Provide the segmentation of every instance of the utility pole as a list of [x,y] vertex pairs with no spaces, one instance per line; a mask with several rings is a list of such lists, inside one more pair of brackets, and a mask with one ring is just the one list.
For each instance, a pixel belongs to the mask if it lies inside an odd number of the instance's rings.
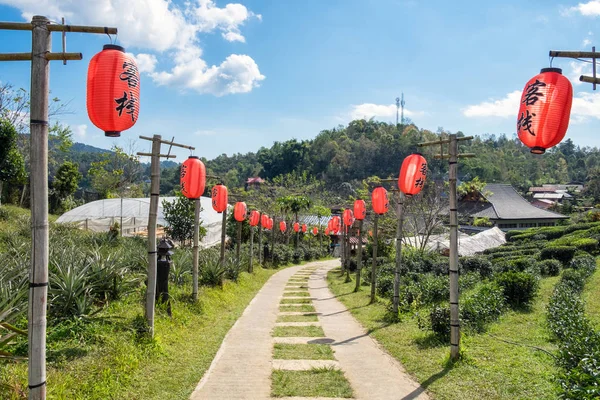
[[[102,34],[117,34],[117,28],[82,26],[73,26],[61,24],[51,24],[50,20],[43,16],[33,16],[31,23],[0,22],[0,30],[32,31],[32,44],[30,52],[0,54],[0,61],[31,61],[30,120],[31,206],[32,251],[29,277],[28,318],[28,377],[29,399],[40,400],[46,399],[46,324],[48,281],[49,237],[48,208],[48,110],[50,79],[49,61],[62,60],[64,65],[69,60],[82,60],[82,53],[66,53],[66,32],[76,32]],[[62,53],[51,53],[51,32],[63,32]]]
[[[456,134],[450,134],[448,139],[441,138],[437,141],[419,143],[418,146],[422,147],[440,145],[440,154],[435,156],[436,159],[449,159],[449,178],[450,234],[449,276],[450,284],[450,310],[451,314],[450,319],[451,336],[450,340],[451,348],[451,359],[454,361],[458,359],[460,354],[460,331],[459,308],[459,291],[458,280],[459,276],[458,265],[458,227],[457,204],[457,190],[456,186],[458,173],[457,168],[459,158],[475,157],[475,154],[468,153],[462,154],[458,154],[458,142],[473,139],[472,136],[458,138]],[[443,144],[448,144],[449,148],[448,154],[443,154]]]
[[571,58],[579,60],[589,58],[587,59],[592,59],[592,77],[581,75],[579,79],[581,82],[592,83],[593,85],[593,90],[596,90],[596,85],[600,83],[600,78],[597,78],[596,69],[596,59],[600,58],[600,53],[596,52],[594,45],[591,52],[575,51],[550,51],[549,56],[553,58]]
[[401,96],[401,100],[400,104],[401,108],[401,124],[404,125],[404,107],[405,105],[404,96],[402,92]]
[[[138,156],[151,156],[151,177],[150,200],[148,227],[148,259],[147,284],[145,314],[150,336],[153,337],[154,333],[155,300],[157,271],[157,258],[156,237],[157,223],[158,205],[160,193],[160,158],[176,158],[176,156],[170,154],[171,147],[174,146],[192,150],[196,149],[190,146],[163,140],[160,135],[153,135],[153,137],[139,136],[140,139],[152,142],[152,153],[137,152]],[[161,154],[161,144],[167,144],[170,146],[167,154]]]

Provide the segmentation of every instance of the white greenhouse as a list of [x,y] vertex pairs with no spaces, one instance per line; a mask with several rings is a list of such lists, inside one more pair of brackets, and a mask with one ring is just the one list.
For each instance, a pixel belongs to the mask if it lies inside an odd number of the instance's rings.
[[[83,205],[67,212],[60,216],[56,222],[74,224],[82,229],[100,232],[108,231],[111,225],[117,222],[122,227],[124,235],[132,235],[147,231],[150,198],[115,198],[94,201]],[[201,223],[207,232],[201,243],[201,247],[210,247],[220,243],[222,215],[213,210],[211,197],[201,197],[202,210],[200,216]],[[162,201],[173,202],[177,197],[161,197],[159,201],[157,225],[164,226],[168,225],[164,219]]]

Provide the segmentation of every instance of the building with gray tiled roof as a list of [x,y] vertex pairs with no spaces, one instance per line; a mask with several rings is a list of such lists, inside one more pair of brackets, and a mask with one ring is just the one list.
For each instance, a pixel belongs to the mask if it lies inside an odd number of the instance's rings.
[[465,204],[470,202],[463,202],[459,210],[473,218],[487,217],[494,225],[503,230],[520,229],[524,229],[532,227],[553,226],[561,220],[569,218],[561,214],[542,209],[534,206],[527,201],[509,184],[487,184],[483,191],[483,199],[488,201]]

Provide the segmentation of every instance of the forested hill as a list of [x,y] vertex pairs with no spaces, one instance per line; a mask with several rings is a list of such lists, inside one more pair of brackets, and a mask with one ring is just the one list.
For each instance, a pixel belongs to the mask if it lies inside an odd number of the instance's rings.
[[[395,125],[369,120],[355,120],[345,127],[341,126],[320,132],[314,140],[299,141],[294,139],[283,142],[277,142],[270,148],[261,148],[255,153],[222,155],[205,163],[211,173],[222,176],[229,186],[241,186],[248,177],[257,176],[269,179],[295,171],[306,171],[311,175],[332,184],[364,179],[370,176],[388,177],[397,176],[401,162],[407,155],[418,150],[417,143],[435,139],[441,131],[435,133],[412,125]],[[461,160],[459,171],[460,179],[470,179],[477,176],[483,181],[509,183],[523,190],[530,186],[548,183],[586,182],[600,180],[600,151],[596,148],[575,146],[569,138],[555,148],[540,156],[531,154],[514,135],[482,135],[469,142],[461,142],[460,151],[476,153],[476,158]],[[433,148],[424,152],[433,175],[444,176],[448,167],[432,158]]]

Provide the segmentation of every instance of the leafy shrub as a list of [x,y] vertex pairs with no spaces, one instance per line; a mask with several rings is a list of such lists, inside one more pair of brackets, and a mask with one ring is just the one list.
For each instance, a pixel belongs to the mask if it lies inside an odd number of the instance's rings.
[[560,284],[561,284],[567,287],[571,290],[576,293],[580,293],[583,289],[585,284],[586,279],[586,275],[584,271],[571,269],[565,269],[561,276]]
[[491,276],[492,272],[492,264],[487,258],[479,256],[475,256],[471,257],[461,257],[459,260],[459,265],[461,273],[466,272],[477,272],[483,277],[487,277]]
[[587,237],[566,236],[552,242],[551,245],[560,246],[573,246],[580,250],[588,252],[596,252],[598,249],[598,240],[593,238]]
[[538,262],[538,266],[541,276],[559,276],[562,265],[560,261],[552,259],[548,259],[544,260]]
[[305,253],[303,249],[300,247],[299,247],[293,252],[293,256],[292,259],[294,264],[298,264],[303,260],[304,260]]
[[429,317],[430,327],[433,332],[442,339],[448,339],[450,336],[450,308],[447,304],[446,306],[434,306],[430,312]]
[[570,263],[570,268],[575,269],[573,270],[583,271],[586,278],[590,276],[595,272],[596,268],[596,261],[594,257],[588,254],[589,255],[578,255],[573,258]]
[[572,246],[549,246],[541,250],[540,257],[542,259],[554,259],[560,261],[563,265],[567,265],[571,260],[576,252],[577,248]]
[[[391,299],[393,295],[394,285],[394,274],[379,274],[377,278],[376,285],[377,294],[381,297],[387,298]],[[371,275],[369,273],[365,275]]]
[[[585,316],[583,303],[579,297],[579,288],[574,288],[572,284],[576,275],[579,279],[584,276],[583,271],[565,270],[561,280],[555,289],[548,305],[548,325],[554,337],[558,338],[559,356],[556,363],[565,371],[559,379],[561,392],[559,397],[569,399],[597,399],[600,395],[600,387],[597,380],[600,375],[600,366],[597,362],[600,358],[600,334],[594,330],[593,326]],[[583,283],[579,286],[583,288]]]
[[448,277],[442,276],[438,276],[431,274],[424,274],[416,284],[418,291],[418,297],[417,295],[418,304],[422,304],[426,305],[438,303],[447,300],[449,297],[449,282]]
[[495,281],[502,290],[503,295],[509,305],[513,308],[517,308],[530,305],[531,302],[535,297],[539,288],[539,283],[537,278],[532,274],[525,272],[508,271],[498,275],[495,279]]
[[460,310],[461,318],[467,326],[479,332],[484,330],[485,325],[497,319],[501,314],[505,307],[505,300],[502,288],[493,283],[487,283],[477,287],[475,291],[467,295],[461,302]]
[[273,251],[273,263],[275,267],[285,265],[292,261],[294,255],[294,251],[291,247],[284,244],[275,244]]

